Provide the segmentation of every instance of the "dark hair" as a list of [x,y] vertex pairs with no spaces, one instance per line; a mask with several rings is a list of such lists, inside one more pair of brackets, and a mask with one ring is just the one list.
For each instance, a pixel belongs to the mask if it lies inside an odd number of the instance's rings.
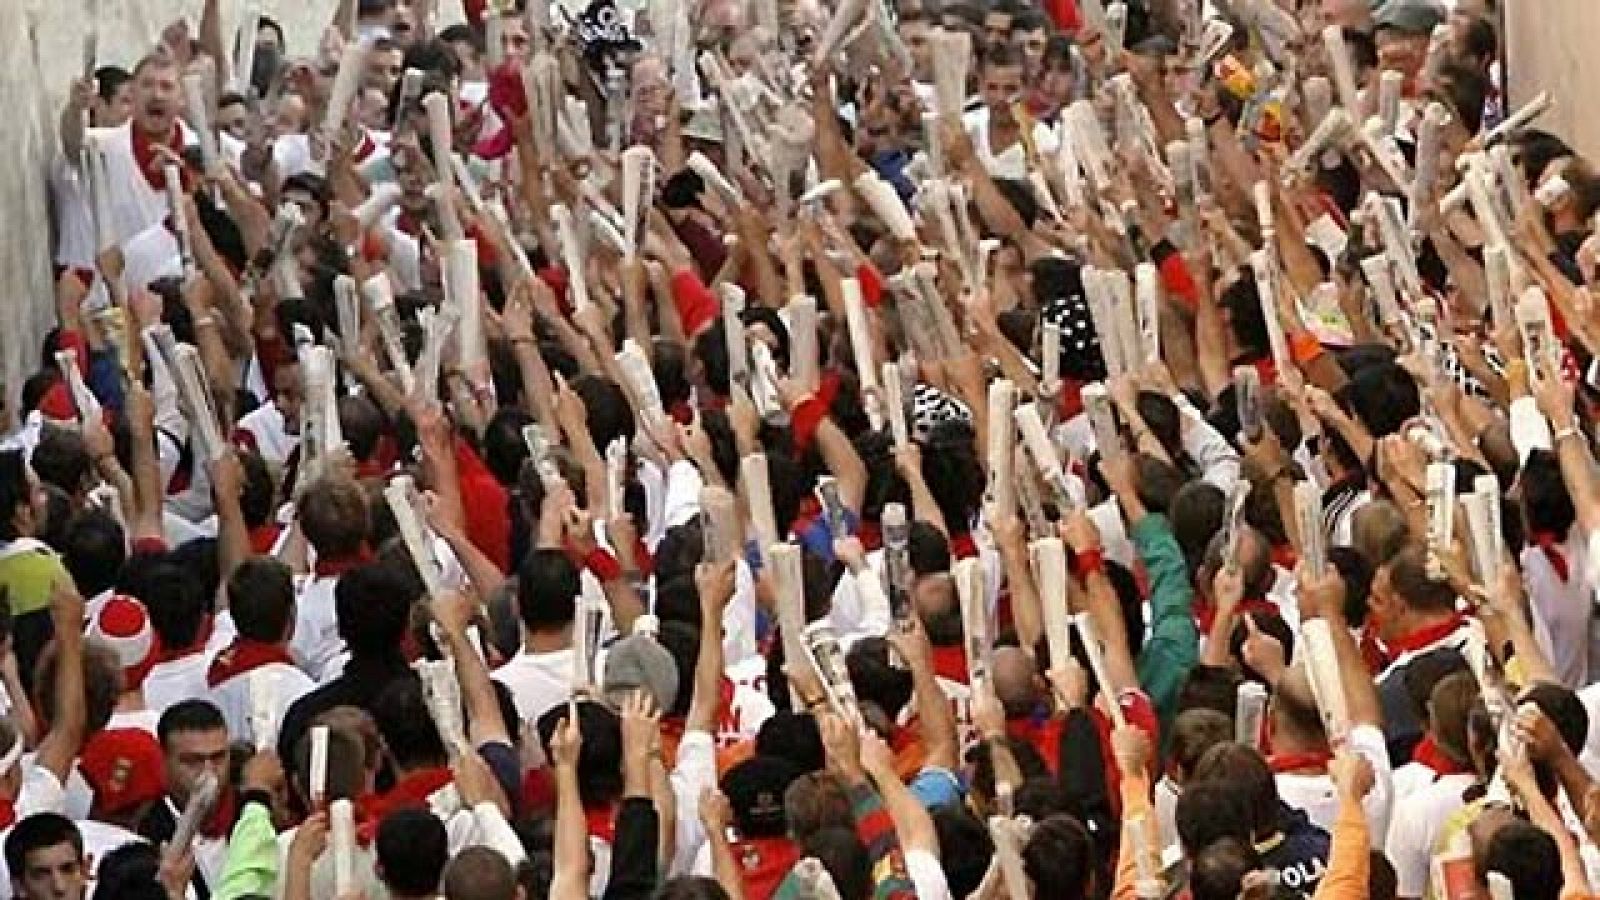
[[120,66],[101,66],[94,71],[97,93],[102,102],[111,102],[120,88],[132,79],[132,74]]
[[479,845],[468,847],[450,859],[444,870],[442,884],[444,896],[450,900],[483,900],[514,897],[517,886],[516,872],[504,855],[489,846]]
[[756,755],[776,756],[790,760],[803,772],[815,771],[822,768],[825,763],[825,753],[816,719],[809,714],[784,710],[776,712],[763,723],[758,730],[755,741]]
[[[507,489],[516,486],[523,462],[528,459],[529,452],[522,434],[523,428],[534,421],[526,411],[517,406],[508,405],[500,407],[490,419],[485,429],[483,438],[484,462],[497,481]],[[600,447],[602,454],[606,448]]]
[[207,699],[187,699],[168,707],[159,718],[156,734],[164,750],[168,748],[170,738],[175,734],[227,731],[227,723],[218,707]]
[[873,881],[871,857],[853,828],[825,828],[809,836],[802,846],[802,854],[820,861],[832,877],[841,900],[865,900],[872,896]]
[[386,746],[399,767],[406,769],[443,765],[448,756],[444,742],[434,722],[424,695],[420,679],[409,675],[391,681],[379,694],[373,703],[371,712]]
[[1261,861],[1253,846],[1248,842],[1236,838],[1226,837],[1212,843],[1194,856],[1190,868],[1190,890],[1194,900],[1234,900],[1239,897],[1244,876],[1260,867]]
[[271,472],[265,461],[257,452],[239,452],[239,458],[243,472],[243,484],[239,502],[246,526],[252,529],[260,527],[271,521],[276,508],[275,487]]
[[337,405],[337,413],[342,433],[352,458],[357,461],[366,462],[372,459],[385,430],[385,421],[381,411],[370,398],[360,395],[346,395],[339,398]]
[[16,824],[6,836],[4,846],[5,859],[12,879],[22,880],[26,871],[29,854],[35,851],[52,848],[64,844],[71,844],[78,859],[83,857],[84,846],[82,836],[78,827],[71,819],[53,812],[42,812],[28,816]]
[[1575,692],[1561,685],[1549,682],[1537,682],[1525,690],[1519,699],[1518,705],[1533,703],[1555,726],[1569,752],[1575,756],[1581,753],[1586,743],[1590,725],[1587,708]]
[[1092,836],[1081,821],[1071,815],[1053,815],[1037,823],[1022,851],[1025,872],[1038,891],[1059,897],[1074,898],[1085,897],[1094,884],[1095,846]]
[[1480,880],[1486,881],[1489,873],[1500,873],[1512,883],[1512,896],[1520,900],[1555,900],[1561,895],[1563,886],[1560,853],[1555,839],[1538,826],[1519,819],[1513,819],[1500,827],[1490,840],[1485,856],[1477,866]]
[[716,880],[706,877],[685,877],[668,878],[659,888],[654,895],[654,900],[729,900],[728,894]]
[[1522,509],[1527,528],[1527,541],[1535,544],[1545,535],[1551,536],[1556,543],[1564,542],[1576,518],[1576,510],[1562,475],[1559,461],[1550,450],[1534,449],[1524,462],[1519,481],[1521,488]]
[[572,381],[569,386],[583,401],[586,411],[586,424],[596,446],[603,451],[614,439],[623,438],[626,444],[631,445],[635,432],[634,413],[626,395],[616,383],[593,375],[584,375]]
[[1191,859],[1216,841],[1232,838],[1247,842],[1252,841],[1249,806],[1245,795],[1225,781],[1212,779],[1203,780],[1195,778],[1192,773],[1178,799],[1175,810],[1175,826],[1184,855]]
[[1240,673],[1230,666],[1212,666],[1197,664],[1186,676],[1180,692],[1177,708],[1180,716],[1184,712],[1192,710],[1206,710],[1216,712],[1231,722],[1235,712],[1237,688],[1243,679]]
[[1351,374],[1349,381],[1339,394],[1339,399],[1367,429],[1374,439],[1397,433],[1404,423],[1416,417],[1420,412],[1420,396],[1418,386],[1410,374],[1394,362],[1379,362],[1358,369]]
[[787,832],[792,840],[803,841],[813,834],[827,827],[852,827],[854,821],[849,789],[835,773],[820,769],[796,775],[785,790],[783,800]]
[[175,563],[170,555],[162,556],[134,556],[124,568],[122,581],[130,593],[144,604],[148,612],[152,628],[164,646],[171,649],[189,648],[199,640],[210,606],[196,575]]
[[[623,786],[621,777],[622,747],[620,721],[616,713],[602,705],[587,700],[576,703],[582,740],[578,764],[580,794],[584,807],[605,806],[621,796]],[[551,739],[558,724],[568,717],[568,704],[559,704],[539,717],[536,727],[541,743],[548,754]]]
[[1196,765],[1193,775],[1198,780],[1207,781],[1214,780],[1224,782],[1243,799],[1247,812],[1245,819],[1255,839],[1265,839],[1277,833],[1281,827],[1280,801],[1273,773],[1260,753],[1255,747],[1229,742],[1215,746],[1204,755]]
[[424,896],[436,891],[449,856],[448,838],[443,823],[430,811],[419,808],[402,808],[389,813],[378,825],[374,848],[382,880],[392,893],[410,896]]
[[1270,351],[1270,340],[1255,281],[1251,273],[1246,270],[1221,293],[1221,304],[1229,313],[1228,320],[1241,352],[1241,361],[1251,361],[1266,357]]
[[134,841],[122,845],[100,859],[96,867],[94,894],[133,900],[165,900],[168,896],[158,879],[160,863],[160,852],[156,846],[145,841]]
[[889,644],[884,638],[874,636],[861,639],[854,644],[845,657],[850,680],[859,699],[875,704],[891,720],[895,720],[910,701],[913,691],[913,680],[910,672],[904,668],[897,667],[892,663]]
[[1212,747],[1232,740],[1234,736],[1234,723],[1229,716],[1212,709],[1189,709],[1179,714],[1173,722],[1168,751],[1168,764],[1186,776],[1191,775],[1199,761]]
[[930,812],[939,842],[941,863],[947,878],[952,896],[965,897],[974,892],[982,881],[994,852],[991,836],[983,822],[963,806],[953,804],[936,807]]
[[227,590],[230,613],[241,637],[265,643],[275,643],[286,639],[295,614],[295,592],[292,575],[288,566],[274,557],[255,556],[241,562],[229,578]]
[[98,508],[88,508],[72,518],[67,527],[62,549],[63,562],[79,591],[85,596],[95,596],[114,586],[127,559],[125,531],[113,515]]
[[580,590],[579,572],[564,552],[556,548],[537,548],[528,554],[519,568],[517,590],[518,606],[521,620],[530,631],[543,631],[562,627],[572,622],[575,614],[576,598]]
[[324,477],[307,486],[298,502],[298,513],[303,535],[320,558],[328,559],[351,556],[359,552],[367,538],[370,526],[366,496],[354,481],[341,477]]
[[13,519],[18,508],[31,505],[30,489],[25,460],[21,449],[0,450],[0,540],[12,540],[20,536],[13,525]]
[[1200,572],[1212,537],[1221,531],[1226,515],[1226,494],[1222,489],[1207,481],[1195,480],[1183,485],[1172,497],[1168,507],[1168,512],[1172,533],[1182,551],[1191,580]]
[[70,495],[76,495],[88,486],[91,464],[83,435],[78,430],[47,423],[41,430],[39,441],[30,458],[30,464],[41,482],[59,487]]
[[946,524],[953,534],[966,533],[981,505],[985,484],[982,466],[979,462],[975,443],[976,437],[972,425],[962,420],[944,420],[931,427],[923,449],[921,466],[923,476]]
[[1483,122],[1483,107],[1491,89],[1491,84],[1485,73],[1473,67],[1454,60],[1446,60],[1440,68],[1436,82],[1436,90],[1442,92],[1450,107],[1464,129],[1475,134],[1481,129]]
[[393,563],[379,562],[358,567],[343,574],[335,585],[335,612],[339,636],[344,640],[352,656],[357,658],[398,655],[408,624],[410,607],[421,595],[421,587],[412,573]]
[[1510,139],[1514,153],[1524,175],[1530,182],[1539,178],[1553,161],[1575,156],[1574,151],[1563,139],[1549,132],[1538,129],[1531,129],[1519,133]]

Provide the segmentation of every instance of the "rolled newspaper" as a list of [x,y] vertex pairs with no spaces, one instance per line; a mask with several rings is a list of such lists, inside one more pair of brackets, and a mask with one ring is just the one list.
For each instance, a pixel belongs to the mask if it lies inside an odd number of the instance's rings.
[[608,516],[613,519],[620,519],[626,516],[625,495],[627,457],[627,445],[625,439],[618,437],[607,445],[605,455],[607,486]]
[[188,851],[193,845],[205,820],[210,816],[218,801],[221,788],[218,777],[212,770],[206,769],[196,780],[191,788],[189,798],[173,828],[172,835],[167,845],[168,852],[180,855]]
[[571,300],[574,311],[586,308],[590,303],[583,246],[570,210],[563,204],[555,204],[550,207],[550,215],[555,225],[563,263],[567,273]]
[[1361,142],[1368,150],[1373,160],[1384,172],[1397,189],[1404,190],[1412,180],[1410,168],[1393,135],[1385,132],[1383,120],[1379,116],[1375,115],[1368,118],[1361,128]]
[[902,381],[898,363],[892,362],[883,362],[880,382],[883,398],[882,406],[890,427],[895,449],[904,449],[910,445],[910,436]]
[[1427,536],[1427,557],[1429,576],[1437,580],[1445,578],[1447,574],[1444,561],[1453,548],[1456,495],[1455,489],[1456,473],[1453,464],[1446,462],[1429,463],[1426,470]]
[[803,636],[806,623],[803,570],[800,549],[795,545],[787,543],[777,543],[767,546],[766,555],[772,572],[774,594],[785,662],[791,666],[810,665]]
[[1420,75],[1419,93],[1433,88],[1438,85],[1440,73],[1449,56],[1451,29],[1449,22],[1441,22],[1432,31]]
[[859,281],[854,278],[841,279],[840,288],[846,314],[846,320],[855,366],[862,390],[867,397],[868,411],[874,430],[881,430],[883,426],[881,406],[879,401],[878,366],[873,349],[874,344],[868,315]]
[[355,861],[356,839],[353,805],[349,798],[341,798],[331,803],[329,809],[329,834],[334,863],[334,880],[336,896],[348,896],[355,888]]
[[1235,405],[1241,433],[1247,441],[1253,443],[1261,439],[1264,419],[1260,377],[1258,370],[1253,366],[1246,365],[1233,368],[1233,382],[1235,390]]
[[393,112],[391,128],[393,132],[400,132],[406,125],[408,113],[413,110],[418,100],[422,95],[426,74],[421,69],[407,68],[403,73],[398,101]]
[[1118,59],[1124,48],[1127,29],[1128,11],[1127,3],[1118,1],[1105,6],[1104,43],[1105,51],[1110,59]]
[[1315,618],[1302,622],[1302,645],[1305,649],[1308,679],[1324,723],[1330,745],[1336,753],[1342,748],[1349,730],[1349,711],[1330,625],[1327,619]]
[[187,119],[196,136],[204,170],[209,174],[217,171],[216,167],[222,162],[218,149],[216,133],[212,127],[207,97],[206,80],[209,73],[202,68],[184,73],[182,81]]
[[454,190],[454,172],[451,162],[454,136],[448,95],[435,91],[425,96],[422,101],[427,117],[430,141],[432,146],[436,191],[434,199],[438,206],[442,237],[448,241],[462,240],[464,235],[455,207]]
[[1059,537],[1048,537],[1035,540],[1030,544],[1030,559],[1042,609],[1051,667],[1063,666],[1071,657],[1071,613],[1068,606],[1067,567],[1065,545]]
[[1266,328],[1272,358],[1280,371],[1287,371],[1293,365],[1279,315],[1276,287],[1276,262],[1273,253],[1259,249],[1251,254],[1250,261],[1256,285],[1263,318]]
[[250,98],[254,92],[252,82],[261,14],[261,0],[245,0],[240,16],[235,45],[235,57],[232,75],[230,82],[232,89],[246,98]]
[[1104,647],[1091,613],[1081,612],[1073,615],[1073,621],[1100,692],[1105,695],[1107,709],[1114,726],[1119,729],[1127,727],[1127,723],[1115,690],[1109,680],[1104,655]]
[[1341,26],[1333,24],[1327,26],[1322,33],[1323,43],[1329,58],[1334,85],[1341,105],[1355,117],[1364,118],[1361,114],[1362,107],[1355,74],[1355,68]]
[[1542,289],[1534,285],[1527,288],[1520,297],[1516,306],[1515,315],[1522,338],[1525,355],[1531,375],[1537,379],[1559,372],[1562,346],[1555,334],[1548,301]]
[[457,310],[458,316],[456,332],[458,363],[473,381],[474,387],[481,387],[488,376],[488,352],[484,330],[482,294],[480,289],[478,249],[476,240],[466,239],[445,244],[445,285],[448,298]]
[[1253,488],[1251,482],[1242,479],[1235,483],[1228,493],[1226,500],[1222,542],[1224,557],[1224,565],[1229,571],[1238,572],[1242,567],[1242,553],[1244,536],[1248,527],[1246,519],[1246,505]]
[[1135,310],[1139,316],[1137,332],[1143,353],[1142,362],[1146,364],[1162,362],[1161,347],[1161,289],[1159,272],[1154,264],[1146,262],[1137,265],[1135,270],[1136,302]]
[[404,348],[399,316],[394,304],[393,294],[387,274],[381,272],[365,280],[361,287],[362,294],[378,328],[380,337],[391,368],[398,374],[403,391],[409,396],[415,389],[414,379],[409,360]]
[[834,57],[842,48],[846,41],[846,37],[861,22],[868,0],[843,0],[835,8],[821,36],[816,43],[813,56],[813,66],[820,68],[827,68],[831,66]]
[[1255,681],[1243,681],[1237,686],[1235,700],[1235,742],[1260,749],[1262,745],[1263,727],[1268,696],[1265,686]]
[[431,535],[417,509],[418,497],[413,481],[408,475],[394,477],[383,492],[386,503],[395,521],[400,536],[430,598],[439,596],[443,590],[441,568],[433,551]]
[[188,417],[197,455],[204,460],[215,461],[228,449],[219,427],[205,371],[193,346],[178,343],[167,325],[158,324],[145,329],[145,340],[154,346],[156,354],[172,380],[176,389],[181,407]]
[[857,192],[876,216],[896,239],[908,243],[916,241],[916,231],[910,215],[895,188],[869,168],[855,178],[854,186]]
[[904,505],[897,503],[885,504],[880,520],[884,546],[884,562],[885,592],[890,602],[891,617],[897,629],[906,630],[913,627],[914,614],[911,595],[914,573],[911,568],[909,553],[910,524]]
[[[367,66],[368,47],[361,39],[345,43],[330,93],[321,128],[321,135],[330,145],[338,138],[343,129],[352,104],[355,99]],[[440,156],[440,148],[436,143],[435,148],[436,160],[443,162],[448,156]],[[448,107],[445,107],[446,136],[450,134],[448,127]],[[443,152],[448,155],[451,141],[445,140]],[[431,136],[437,141],[438,131],[430,130]],[[430,107],[430,129],[433,127],[433,113]],[[445,95],[439,94],[440,100],[446,100]]]
[[558,154],[558,122],[562,108],[563,87],[559,61],[547,51],[535,54],[523,71],[523,84],[527,99],[527,106],[534,149],[542,159],[553,162]]
[[581,582],[581,589],[574,622],[573,635],[574,643],[571,680],[576,698],[581,699],[595,696],[600,685],[597,680],[596,665],[601,635],[607,608],[607,603],[597,578],[583,578]]
[[1382,125],[1382,133],[1386,136],[1393,136],[1398,128],[1401,109],[1401,95],[1405,80],[1404,74],[1397,70],[1385,69],[1380,74],[1377,115]]
[[1379,314],[1379,320],[1387,327],[1394,328],[1399,326],[1404,317],[1400,307],[1391,269],[1389,259],[1382,255],[1374,255],[1361,260],[1360,265],[1366,281],[1372,289]]
[[375,185],[365,200],[353,210],[363,232],[373,228],[398,204],[403,192],[397,184],[385,182]]
[[1523,131],[1537,119],[1553,108],[1554,102],[1549,93],[1542,91],[1532,100],[1520,108],[1494,128],[1485,136],[1482,142],[1483,146],[1492,146]]
[[1061,384],[1060,369],[1062,346],[1062,333],[1060,325],[1054,322],[1041,322],[1041,363],[1040,390],[1047,394],[1052,394]]
[[965,639],[965,649],[969,683],[975,689],[988,678],[991,670],[994,633],[991,624],[986,582],[983,564],[977,559],[969,558],[957,561],[952,568],[951,573],[958,595]]
[[730,386],[748,387],[750,366],[749,348],[742,316],[746,303],[746,294],[742,288],[732,283],[725,282],[717,286],[717,292],[721,300],[720,311],[728,363]]
[[1448,109],[1442,103],[1431,102],[1424,112],[1418,132],[1415,157],[1416,163],[1412,180],[1408,188],[1408,212],[1412,234],[1417,232],[1422,209],[1434,202],[1434,193],[1437,187],[1439,159],[1443,144],[1444,129],[1451,119]]
[[1096,447],[1102,459],[1107,461],[1118,459],[1126,452],[1114,413],[1111,397],[1103,384],[1096,382],[1084,386],[1079,395],[1089,420]]
[[935,29],[932,36],[932,58],[934,70],[935,106],[939,116],[943,121],[956,122],[961,120],[968,94],[967,86],[972,60],[972,46],[970,34],[959,30]]
[[330,730],[328,726],[312,726],[310,730],[309,789],[310,799],[314,809],[324,808],[327,802],[327,783]]
[[650,211],[654,199],[655,157],[649,146],[635,145],[624,151],[621,159],[622,165],[624,217],[623,236],[627,249],[625,256],[630,259],[634,257],[644,235],[648,232]]
[[84,381],[78,364],[76,351],[70,347],[55,354],[56,362],[68,386],[70,394],[80,422],[85,424],[91,421],[99,421],[103,414],[101,405],[96,397]]
[[797,294],[790,299],[787,307],[790,344],[790,377],[799,389],[806,392],[814,391],[819,384],[820,362],[820,349],[817,330],[818,320],[818,307],[815,299],[805,294]]
[[1013,411],[1017,402],[1017,388],[1011,381],[1002,378],[991,382],[988,391],[988,412],[987,451],[989,483],[987,501],[993,505],[994,513],[1002,519],[1016,513],[1016,503],[1012,467],[1016,436],[1016,427],[1013,420]]
[[1503,243],[1484,246],[1483,254],[1490,309],[1494,328],[1498,328],[1516,320],[1512,299],[1512,275],[1510,251]]
[[752,528],[762,553],[781,539],[773,506],[769,477],[768,461],[765,453],[751,453],[740,460],[740,482],[744,487]]
[[731,182],[712,161],[703,154],[698,151],[691,153],[687,161],[688,167],[703,180],[708,187],[713,189],[727,202],[735,206],[743,205],[745,201],[741,191]]
[[182,263],[184,278],[192,277],[195,271],[195,264],[192,235],[183,200],[185,195],[181,169],[177,163],[167,163],[163,169],[167,209],[178,245]]
[[734,496],[725,488],[706,484],[700,489],[699,500],[705,561],[715,563],[725,563],[734,561],[739,557],[741,549],[741,530],[738,525]]
[[1310,171],[1313,162],[1338,149],[1354,132],[1354,122],[1344,108],[1336,106],[1328,110],[1309,137],[1290,157],[1285,167],[1285,175],[1304,175]]
[[856,727],[863,727],[863,720],[846,664],[844,654],[832,624],[825,618],[807,624],[804,630],[803,638],[808,657],[817,671],[829,703],[834,712]]
[[638,405],[643,416],[655,423],[665,423],[667,418],[647,352],[631,338],[626,338],[615,358],[632,401]]
[[1323,519],[1323,508],[1321,492],[1312,482],[1300,482],[1295,485],[1294,494],[1296,516],[1305,563],[1313,576],[1320,577],[1328,565],[1328,559]]
[[340,340],[354,352],[360,352],[361,342],[361,320],[360,299],[355,281],[347,275],[340,275],[335,277],[333,284],[336,315]]

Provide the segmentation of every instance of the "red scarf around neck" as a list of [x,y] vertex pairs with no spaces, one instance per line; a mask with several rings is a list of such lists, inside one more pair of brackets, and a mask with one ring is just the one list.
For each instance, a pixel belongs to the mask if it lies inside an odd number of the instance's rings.
[[1276,774],[1299,773],[1305,770],[1314,770],[1325,773],[1333,755],[1326,751],[1310,751],[1298,753],[1279,753],[1271,755],[1267,761],[1272,772]]
[[[410,773],[398,780],[390,790],[381,794],[370,794],[359,799],[356,803],[358,818],[374,833],[378,823],[391,812],[405,808],[428,808],[429,796],[453,782],[453,772],[447,767],[432,767]],[[370,840],[373,835],[369,833],[361,836],[362,840]]]
[[273,663],[294,664],[288,652],[282,645],[267,643],[239,637],[213,659],[207,673],[208,686],[215,688],[232,678]]
[[1391,662],[1404,654],[1423,650],[1447,638],[1466,624],[1466,615],[1455,611],[1450,617],[1437,623],[1419,628],[1391,641],[1384,642]]
[[[131,147],[137,167],[150,187],[159,193],[166,190],[164,167],[166,161],[165,156],[157,153],[155,149],[157,142],[143,132],[136,123],[130,123]],[[182,127],[175,121],[170,136],[163,144],[176,157],[181,160],[183,153]],[[191,178],[186,168],[180,163],[185,191],[189,190]]]
[[325,558],[319,557],[314,566],[314,577],[318,579],[335,578],[351,570],[370,563],[374,561],[374,557],[369,547],[363,545],[358,551],[353,554]]
[[1466,765],[1455,761],[1440,747],[1431,733],[1425,735],[1413,751],[1412,761],[1430,769],[1439,777],[1450,775],[1467,773],[1469,769]]
[[1563,538],[1552,530],[1536,530],[1530,533],[1530,544],[1539,549],[1543,554],[1562,583],[1566,583],[1570,577],[1570,565],[1562,550]]

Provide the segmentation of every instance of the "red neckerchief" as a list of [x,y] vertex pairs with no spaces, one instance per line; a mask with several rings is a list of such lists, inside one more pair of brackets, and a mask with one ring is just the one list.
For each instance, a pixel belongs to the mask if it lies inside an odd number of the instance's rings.
[[978,557],[978,550],[976,542],[971,533],[970,532],[949,536],[949,547],[952,558],[958,560]]
[[214,658],[207,672],[208,686],[215,688],[234,677],[273,663],[294,664],[287,650],[279,644],[271,644],[239,637]]
[[17,818],[13,801],[7,800],[0,800],[0,831],[11,829]]
[[1570,568],[1569,563],[1561,549],[1563,539],[1553,531],[1543,529],[1531,531],[1530,536],[1530,543],[1541,551],[1562,583],[1566,583],[1570,576]]
[[591,838],[597,838],[609,844],[615,843],[615,806],[608,805],[602,807],[588,808],[584,810],[587,832]]
[[1385,644],[1391,661],[1405,654],[1425,649],[1447,638],[1466,624],[1466,615],[1456,612],[1446,619],[1435,624],[1422,627]]
[[1296,773],[1306,770],[1315,770],[1326,773],[1328,765],[1332,758],[1332,754],[1325,751],[1308,751],[1310,752],[1272,754],[1267,760],[1270,770],[1276,774]]
[[962,646],[933,646],[931,656],[935,675],[957,683],[966,684],[969,676],[965,654]]
[[179,660],[203,651],[209,641],[214,625],[214,618],[207,616],[194,643],[185,648],[165,648],[158,634],[153,636],[153,646],[150,657],[152,666]]
[[262,555],[269,554],[277,542],[282,529],[275,523],[269,522],[250,530],[248,537],[252,552]]
[[1364,661],[1369,671],[1375,673],[1380,672],[1384,668],[1386,661],[1386,656],[1381,638],[1378,634],[1375,615],[1369,614],[1362,626],[1359,641],[1359,648]]
[[[226,841],[229,837],[236,818],[238,798],[235,791],[231,786],[221,792],[211,813],[201,824],[200,833],[206,839]],[[181,815],[182,807],[169,795],[166,799],[169,806],[173,811],[175,820]]]
[[1412,761],[1430,769],[1439,777],[1470,772],[1465,764],[1458,763],[1445,753],[1431,734],[1426,734],[1413,751]]
[[[1193,605],[1194,615],[1201,635],[1209,635],[1216,618],[1216,604],[1208,598],[1203,599],[1197,598]],[[1270,614],[1274,616],[1280,615],[1278,605],[1265,597],[1244,598],[1237,607],[1236,616],[1241,618],[1248,614]]]
[[[132,152],[138,169],[152,189],[158,192],[166,192],[164,168],[165,161],[157,155],[154,149],[156,142],[148,136],[134,123],[130,123],[129,128]],[[181,126],[175,121],[172,128],[172,133],[165,145],[177,158],[182,159],[183,145]],[[189,175],[180,162],[185,189],[188,189]]]
[[406,808],[428,808],[428,797],[453,782],[453,772],[447,767],[432,767],[413,772],[398,780],[390,790],[381,794],[369,794],[359,799],[355,805],[364,821],[375,831],[377,823],[381,822],[389,813]]
[[321,579],[337,577],[351,570],[373,562],[374,558],[370,548],[363,545],[356,553],[328,558],[319,558],[314,567],[314,578]]
[[1286,542],[1272,547],[1271,554],[1271,563],[1288,571],[1293,571],[1298,561],[1298,555],[1291,544]]
[[794,842],[785,837],[744,838],[731,847],[748,900],[766,900],[776,894],[777,890],[800,857],[800,853]]
[[1058,762],[1060,737],[1065,719],[1061,718],[1035,715],[1028,717],[1006,719],[1006,733],[1008,737],[1025,742],[1039,751],[1052,775],[1056,773]]

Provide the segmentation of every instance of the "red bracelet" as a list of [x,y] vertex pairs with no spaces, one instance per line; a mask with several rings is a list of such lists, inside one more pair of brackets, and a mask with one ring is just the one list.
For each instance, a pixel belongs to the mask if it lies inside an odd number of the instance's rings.
[[1103,573],[1105,568],[1105,557],[1101,548],[1096,547],[1075,553],[1072,567],[1074,575],[1080,580],[1086,580],[1090,574]]
[[597,546],[584,559],[584,567],[590,571],[603,583],[615,581],[622,578],[623,572],[621,565],[613,555],[604,549]]

